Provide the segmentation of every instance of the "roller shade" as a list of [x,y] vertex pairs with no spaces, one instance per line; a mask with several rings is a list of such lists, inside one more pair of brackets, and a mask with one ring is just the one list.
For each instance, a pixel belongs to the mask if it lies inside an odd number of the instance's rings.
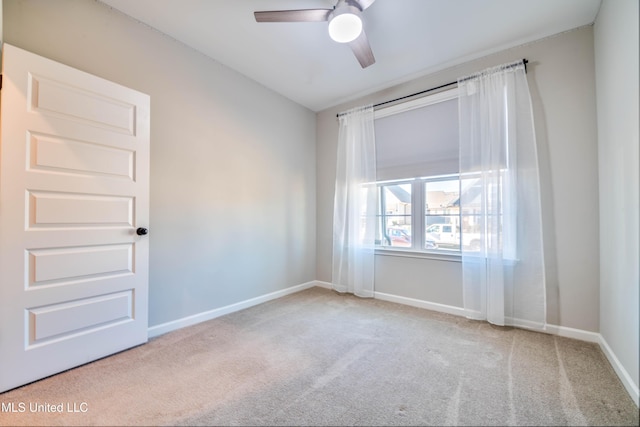
[[377,167],[377,177],[379,181],[449,174],[459,173],[459,153],[458,106],[457,97],[389,115],[375,119],[375,128]]

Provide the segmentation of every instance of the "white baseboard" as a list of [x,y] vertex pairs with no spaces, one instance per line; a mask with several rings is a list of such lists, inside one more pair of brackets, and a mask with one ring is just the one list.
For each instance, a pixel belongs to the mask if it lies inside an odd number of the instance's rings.
[[324,288],[328,289],[332,289],[332,284],[328,282],[320,281],[315,280],[315,286]]
[[233,304],[211,310],[168,322],[148,328],[148,337],[153,338],[169,332],[206,321],[234,312],[238,311],[278,298],[310,288],[316,286],[316,282],[312,281],[298,285]]
[[[379,292],[374,292],[374,298],[378,299],[426,309],[446,313],[463,316],[465,311],[462,308],[421,300]],[[316,286],[328,289],[333,289],[332,284],[328,282],[320,281],[316,281]]]
[[603,352],[607,358],[629,394],[634,401],[636,406],[640,406],[639,402],[640,396],[638,384],[636,384],[628,372],[620,362],[604,338],[599,334],[599,342],[598,342]]
[[602,335],[599,333],[592,332],[571,328],[553,325],[547,325],[546,332],[551,334],[580,340],[590,342],[597,343],[606,357],[632,399],[635,402],[636,406],[640,406],[639,402],[640,398],[639,388],[615,354]]
[[379,292],[375,292],[375,298],[382,300],[406,305],[430,310],[459,316],[464,316],[464,309],[458,307],[437,303],[405,297],[389,294]]
[[[374,292],[374,298],[386,301],[398,303],[405,305],[417,307],[439,312],[457,315],[464,316],[464,311],[462,308],[421,300],[379,292]],[[332,284],[328,282],[320,281],[315,281],[316,286],[328,289],[333,289]]]
[[553,335],[557,335],[557,336],[575,339],[588,342],[596,343],[600,343],[600,334],[598,333],[556,325],[546,324],[544,332]]
[[[152,338],[185,327],[190,326],[269,301],[316,286],[332,290],[332,283],[316,280],[250,299],[173,321],[154,326],[148,329],[148,337]],[[599,344],[602,350],[633,400],[638,407],[639,404],[639,391],[638,387],[601,334],[572,328],[554,325],[546,325],[544,332],[550,334]],[[378,292],[374,292],[374,298],[397,303],[444,313],[465,317],[465,312],[464,308]]]

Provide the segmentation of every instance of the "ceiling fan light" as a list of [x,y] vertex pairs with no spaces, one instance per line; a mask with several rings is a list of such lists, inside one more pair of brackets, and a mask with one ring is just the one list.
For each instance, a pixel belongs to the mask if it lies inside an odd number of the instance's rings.
[[328,29],[330,37],[335,41],[341,43],[347,43],[353,41],[361,34],[363,25],[360,16],[359,10],[354,7],[348,6],[343,8],[337,9],[332,12],[329,21]]

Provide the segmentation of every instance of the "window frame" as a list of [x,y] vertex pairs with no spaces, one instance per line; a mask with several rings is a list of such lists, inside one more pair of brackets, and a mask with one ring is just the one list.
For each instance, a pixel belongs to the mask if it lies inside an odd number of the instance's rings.
[[[381,186],[392,184],[411,183],[411,201],[412,205],[411,216],[411,226],[412,242],[411,248],[386,246],[375,244],[375,252],[380,255],[428,258],[448,261],[461,262],[462,250],[434,249],[430,250],[425,248],[426,228],[426,202],[425,197],[426,183],[446,180],[455,177],[460,181],[460,173],[452,174],[428,177],[410,177],[393,180],[376,182],[378,189],[378,206],[382,209],[382,201],[380,200]],[[457,87],[393,105],[375,111],[374,119],[382,118],[445,101],[458,98],[458,88]],[[414,236],[424,236],[417,243]],[[382,219],[385,216],[381,214],[376,216]],[[457,215],[461,219],[461,211]],[[382,241],[382,226],[381,228],[381,239]]]
[[[447,181],[454,179],[460,180],[460,174],[449,174],[437,176],[402,179],[377,182],[378,192],[378,206],[381,212],[377,215],[381,236],[380,242],[384,237],[383,232],[384,226],[382,222],[386,216],[382,213],[384,200],[380,196],[385,186],[405,184],[411,184],[411,201],[412,205],[411,214],[411,247],[386,246],[381,243],[375,245],[376,253],[387,255],[394,254],[398,256],[402,254],[410,254],[414,256],[425,257],[435,257],[439,259],[446,259],[459,260],[462,255],[461,248],[455,249],[437,248],[439,249],[427,249],[424,240],[426,237],[427,220],[426,199],[426,187],[428,183]],[[415,236],[425,236],[424,238],[415,239]],[[456,217],[461,218],[461,212],[459,211]]]

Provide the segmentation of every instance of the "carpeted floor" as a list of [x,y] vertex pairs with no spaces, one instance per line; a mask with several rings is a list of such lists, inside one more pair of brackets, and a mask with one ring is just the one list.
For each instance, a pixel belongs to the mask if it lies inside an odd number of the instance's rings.
[[[314,288],[159,337],[147,344],[0,395],[0,425],[423,425],[639,425],[638,409],[624,389],[599,347],[595,344],[515,329],[494,327],[481,322],[382,301],[343,296],[322,288]],[[64,412],[50,412],[53,407]]]

